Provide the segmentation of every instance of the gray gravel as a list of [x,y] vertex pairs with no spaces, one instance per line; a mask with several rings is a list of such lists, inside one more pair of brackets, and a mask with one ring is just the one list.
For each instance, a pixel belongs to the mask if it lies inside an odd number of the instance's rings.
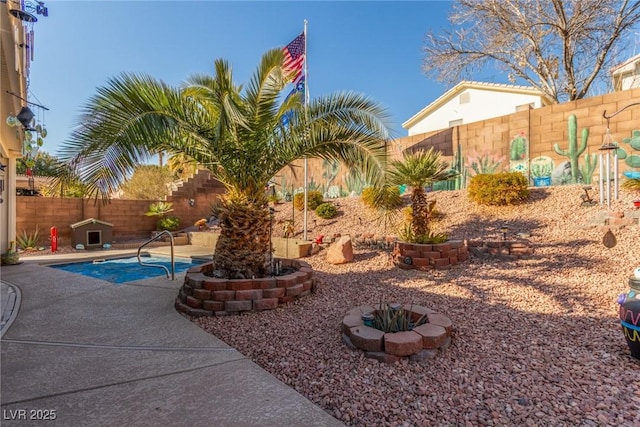
[[[282,309],[233,317],[193,319],[199,325],[231,345],[346,424],[361,426],[640,426],[640,361],[631,358],[617,319],[617,295],[628,289],[627,279],[640,263],[640,226],[613,229],[618,245],[608,250],[601,242],[606,229],[587,224],[607,211],[599,206],[580,207],[581,186],[569,186],[533,190],[530,203],[515,207],[494,208],[478,207],[468,201],[464,192],[437,192],[432,194],[443,217],[434,222],[434,228],[449,232],[452,238],[479,239],[501,239],[500,226],[506,222],[510,236],[519,231],[531,231],[530,244],[536,249],[532,258],[515,261],[483,260],[475,258],[451,270],[431,272],[405,271],[392,267],[388,252],[369,249],[356,249],[354,263],[334,266],[326,263],[324,251],[308,259],[320,281],[317,292]],[[421,363],[404,361],[388,366],[349,349],[341,340],[340,323],[346,311],[357,305],[377,303],[383,297],[388,301],[426,305],[451,317],[455,328],[451,347],[435,359]],[[317,219],[313,213],[309,214],[310,238],[318,234],[392,233],[355,199],[337,199],[342,215],[332,220]],[[631,201],[640,198],[639,194],[621,193],[621,199],[613,204],[613,210],[634,212]],[[276,219],[291,218],[291,204],[278,204]],[[302,224],[300,214],[296,219],[297,232]]]

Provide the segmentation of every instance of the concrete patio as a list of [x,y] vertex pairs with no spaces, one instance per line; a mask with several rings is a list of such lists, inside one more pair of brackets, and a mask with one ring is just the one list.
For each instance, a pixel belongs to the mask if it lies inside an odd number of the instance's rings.
[[[42,264],[78,259],[78,254],[23,258],[23,264],[1,267],[2,331],[1,349],[2,425],[39,425],[42,421],[36,418],[56,418],[50,425],[97,426],[140,426],[145,425],[180,426],[337,426],[341,423],[231,347],[199,328],[174,310],[174,301],[183,276],[179,273],[175,281],[161,278],[143,280],[120,285],[46,267]],[[176,248],[176,256],[210,256],[210,249],[185,246]],[[135,254],[131,251],[110,251],[109,256]],[[167,253],[168,247],[150,249],[152,254]],[[87,252],[86,257],[97,256]]]

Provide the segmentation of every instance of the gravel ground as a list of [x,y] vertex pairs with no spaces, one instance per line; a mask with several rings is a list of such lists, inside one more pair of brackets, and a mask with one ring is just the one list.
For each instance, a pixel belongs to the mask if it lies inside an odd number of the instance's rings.
[[[530,242],[536,252],[530,259],[514,261],[472,259],[450,270],[431,272],[405,271],[391,266],[388,252],[369,249],[356,250],[354,263],[336,266],[325,263],[325,251],[307,258],[320,282],[317,292],[288,306],[265,312],[226,317],[192,319],[195,323],[231,345],[347,425],[364,426],[640,426],[640,361],[631,358],[617,319],[617,295],[629,289],[627,280],[635,266],[640,266],[640,226],[613,229],[618,245],[608,250],[601,242],[606,229],[586,225],[606,208],[580,206],[581,186],[533,189],[529,203],[516,207],[493,208],[477,207],[468,201],[464,192],[436,192],[431,194],[442,217],[432,225],[458,239],[500,239],[500,225],[507,224],[510,235],[518,231],[531,231]],[[346,347],[341,340],[340,323],[345,313],[354,306],[377,303],[383,296],[387,301],[414,302],[444,313],[452,319],[455,329],[451,347],[435,359],[425,363],[403,361],[392,365],[382,364]],[[332,220],[322,220],[309,213],[310,238],[318,234],[394,233],[374,220],[374,216],[356,198],[336,200],[341,215]],[[640,196],[622,192],[620,200],[612,204],[613,211],[633,211],[632,201]],[[277,205],[276,223],[291,217],[291,204]],[[296,214],[296,229],[300,232],[302,215]],[[274,235],[282,235],[280,224],[274,225]]]

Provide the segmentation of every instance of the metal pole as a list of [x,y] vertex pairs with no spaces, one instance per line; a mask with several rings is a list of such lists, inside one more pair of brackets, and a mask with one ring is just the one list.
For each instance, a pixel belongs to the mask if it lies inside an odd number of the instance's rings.
[[[308,83],[308,75],[307,52],[307,26],[308,22],[305,18],[304,23],[304,41],[305,45],[304,50],[305,54],[304,61],[304,75],[305,82],[304,84],[305,116],[308,120],[307,111],[307,106],[309,98]],[[307,215],[308,193],[308,160],[305,155],[304,162],[304,197],[303,240],[307,241]]]

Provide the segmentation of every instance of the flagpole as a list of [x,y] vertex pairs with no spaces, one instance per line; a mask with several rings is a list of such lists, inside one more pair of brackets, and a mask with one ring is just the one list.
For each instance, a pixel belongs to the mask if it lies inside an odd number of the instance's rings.
[[[308,85],[308,75],[307,52],[307,24],[308,22],[305,18],[304,23],[304,50],[305,54],[304,59],[304,102],[305,118],[308,119],[307,112],[307,107],[309,98]],[[307,241],[307,214],[308,192],[308,160],[306,155],[304,158],[304,202],[303,235],[303,240]],[[305,142],[308,135],[306,132],[305,137]]]

